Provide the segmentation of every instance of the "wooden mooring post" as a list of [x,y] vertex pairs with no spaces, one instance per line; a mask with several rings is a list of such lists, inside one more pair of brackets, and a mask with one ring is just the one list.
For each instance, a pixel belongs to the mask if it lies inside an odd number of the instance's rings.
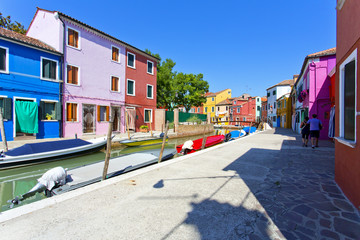
[[4,149],[4,152],[8,151],[8,149],[5,133],[3,118],[2,112],[2,108],[0,108],[0,124],[1,136]]
[[164,137],[163,135],[163,140],[161,150],[159,156],[158,163],[160,163],[161,162],[164,149],[166,141],[168,129],[169,127],[169,121],[166,122]]
[[112,137],[113,119],[113,114],[111,114],[111,116],[108,129],[107,138],[106,156],[105,158],[104,167],[103,171],[102,180],[105,180],[107,175],[109,163],[110,158],[111,154],[111,141]]
[[128,113],[126,109],[125,110],[125,114],[126,128],[128,136],[128,139],[130,139],[129,127],[128,118]]
[[203,137],[202,145],[201,149],[204,149],[205,147],[207,137],[206,136],[206,126],[204,126]]
[[149,115],[148,113],[149,117],[150,127],[151,137],[153,137],[152,126],[152,120],[151,115],[151,111],[148,111]]

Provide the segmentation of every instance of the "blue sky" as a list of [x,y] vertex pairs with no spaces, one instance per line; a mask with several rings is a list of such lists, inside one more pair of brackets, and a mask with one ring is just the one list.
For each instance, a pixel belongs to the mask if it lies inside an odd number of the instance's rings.
[[336,46],[336,1],[322,0],[282,0],[274,1],[264,0],[204,1],[188,0],[176,1],[166,0],[150,1],[136,0],[128,1],[116,0],[99,1],[73,1],[64,0],[60,1],[38,0],[0,0],[0,11],[6,15],[28,27],[36,11],[36,7],[60,11],[132,45],[143,50],[147,48],[153,52],[159,53],[162,59],[169,58],[176,62],[175,71],[198,74],[203,73],[210,86],[210,91],[215,92],[228,88],[232,88],[232,96],[236,97],[246,92],[254,96],[266,96],[266,88],[286,79],[291,79],[294,74],[299,74],[303,62],[306,55],[331,48]]

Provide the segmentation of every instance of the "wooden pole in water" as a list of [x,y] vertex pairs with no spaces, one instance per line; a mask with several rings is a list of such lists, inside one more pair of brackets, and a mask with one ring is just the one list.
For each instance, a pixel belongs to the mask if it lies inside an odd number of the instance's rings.
[[165,127],[165,133],[164,133],[162,145],[158,161],[159,164],[161,162],[164,149],[166,141],[169,124],[169,121],[167,121]]
[[149,117],[150,127],[151,137],[153,137],[152,126],[152,122],[151,113],[152,112],[148,111],[149,115],[148,113]]
[[125,110],[125,115],[126,119],[125,117],[126,124],[126,128],[128,136],[128,139],[130,139],[129,127],[128,118],[128,113],[126,109]]
[[107,140],[106,155],[105,159],[103,172],[102,179],[103,180],[105,180],[107,175],[108,168],[111,152],[111,141],[112,137],[113,119],[113,114],[111,114],[111,118],[109,122],[109,124],[107,136]]
[[206,126],[204,126],[203,138],[201,150],[202,149],[206,148],[205,147],[207,137],[205,136],[206,130]]
[[5,133],[3,118],[2,112],[2,108],[0,108],[0,124],[1,136],[4,149],[4,152],[8,151],[8,149]]

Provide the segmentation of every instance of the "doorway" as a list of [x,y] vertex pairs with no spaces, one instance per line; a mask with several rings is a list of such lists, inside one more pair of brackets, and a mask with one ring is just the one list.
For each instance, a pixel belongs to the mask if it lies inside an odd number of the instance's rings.
[[121,120],[121,108],[119,107],[111,107],[112,109],[111,113],[114,114],[113,123],[113,131],[116,132],[120,132]]
[[136,131],[135,126],[136,115],[136,111],[135,108],[127,108],[126,111],[127,111],[128,121],[128,126],[129,130]]
[[82,104],[83,122],[83,133],[95,133],[95,105]]
[[35,98],[30,98],[14,97],[14,105],[13,109],[14,119],[14,133],[13,131],[14,140],[25,140],[36,139],[36,133],[38,133],[38,106]]

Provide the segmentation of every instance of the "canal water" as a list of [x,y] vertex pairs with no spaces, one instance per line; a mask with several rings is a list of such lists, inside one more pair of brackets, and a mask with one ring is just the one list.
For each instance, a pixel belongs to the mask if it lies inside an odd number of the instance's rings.
[[[96,153],[86,155],[53,162],[45,163],[29,166],[10,169],[0,171],[0,203],[1,207],[0,212],[9,210],[10,203],[8,201],[27,192],[37,183],[37,179],[41,177],[47,170],[59,166],[70,169],[96,162],[103,161],[105,158],[105,151],[103,150]],[[116,145],[111,150],[111,157],[115,157],[144,150],[144,148],[131,147],[127,147],[120,144]],[[194,140],[203,137],[201,135],[182,138],[170,139],[166,145],[166,148],[170,148],[175,149],[175,146],[183,143],[188,140]],[[37,193],[36,195],[24,200],[19,206],[40,200],[46,198],[43,193]],[[149,147],[152,149],[158,149],[160,152],[161,144]],[[208,136],[216,134],[225,134],[217,129],[214,134],[208,134]]]

